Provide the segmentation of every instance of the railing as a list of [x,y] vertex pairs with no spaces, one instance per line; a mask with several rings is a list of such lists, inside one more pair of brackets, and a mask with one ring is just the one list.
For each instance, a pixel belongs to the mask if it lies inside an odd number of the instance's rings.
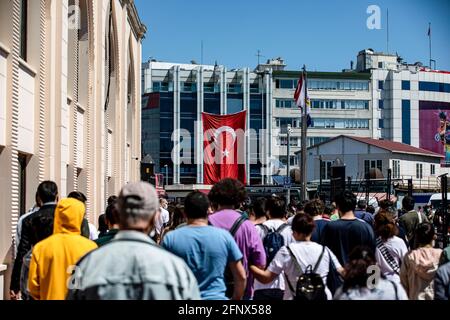
[[393,179],[394,183],[398,183],[398,186],[404,188],[408,188],[408,180],[412,178],[413,188],[413,189],[432,190],[440,190],[441,184],[440,180],[438,177],[430,176],[426,178],[420,179],[415,178],[417,177],[411,176],[401,176],[401,178],[399,179]]

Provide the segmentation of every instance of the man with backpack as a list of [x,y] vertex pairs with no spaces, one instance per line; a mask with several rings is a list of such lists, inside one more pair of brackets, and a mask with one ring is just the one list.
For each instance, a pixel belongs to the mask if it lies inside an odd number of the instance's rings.
[[311,238],[315,225],[313,218],[308,215],[296,215],[293,220],[292,225],[293,235],[295,242],[285,246],[279,250],[267,269],[263,270],[255,266],[250,266],[250,269],[257,280],[263,283],[269,283],[284,273],[286,285],[286,289],[284,293],[284,300],[299,300],[306,301],[331,299],[332,295],[326,284],[331,268],[335,268],[340,274],[343,270],[335,255],[326,247],[311,241]]
[[234,289],[232,300],[240,300],[243,295],[245,287],[246,279],[245,271],[241,263],[242,255],[236,243],[228,231],[208,225],[208,220],[207,211],[209,206],[209,202],[207,196],[199,191],[194,191],[187,196],[184,202],[184,210],[187,220],[187,226],[171,231],[165,235],[162,242],[162,247],[183,259],[192,271],[196,278],[199,285],[200,292],[202,300],[226,300],[226,288],[224,280],[224,271],[228,265],[233,277]]
[[[253,278],[249,274],[249,265],[255,265],[264,268],[266,264],[266,256],[263,244],[254,225],[243,215],[239,214],[236,210],[245,199],[247,195],[244,185],[240,182],[233,179],[227,178],[215,184],[208,195],[212,207],[216,209],[215,213],[209,216],[209,223],[213,226],[227,230],[231,233],[243,255],[242,261],[247,277],[247,283],[244,295],[244,299],[251,299],[253,295]],[[226,296],[231,298],[233,291],[233,283],[230,276],[226,277],[225,279],[227,288]]]
[[429,222],[427,218],[424,213],[418,212],[414,210],[415,202],[414,198],[409,196],[405,196],[402,201],[402,207],[405,213],[399,218],[399,226],[403,229],[406,234],[407,240],[408,240],[410,249],[415,249],[416,247],[415,232],[417,228],[421,223],[425,222]]
[[[279,197],[273,196],[266,201],[266,211],[268,218],[266,222],[255,226],[261,228],[262,232],[260,235],[264,246],[267,258],[267,264],[268,266],[279,250],[284,246],[290,244],[293,240],[291,227],[287,224],[286,219],[285,202]],[[255,291],[253,299],[256,300],[282,300],[283,298],[285,287],[283,276],[281,274],[268,284],[264,284],[256,280],[254,286]]]

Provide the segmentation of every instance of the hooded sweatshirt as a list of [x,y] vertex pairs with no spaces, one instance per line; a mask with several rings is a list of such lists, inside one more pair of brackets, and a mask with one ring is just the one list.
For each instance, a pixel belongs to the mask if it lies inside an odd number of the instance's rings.
[[98,247],[95,243],[81,236],[81,226],[85,211],[85,207],[83,203],[75,199],[62,199],[57,205],[55,212],[53,235],[35,245],[33,249],[30,265],[28,283],[29,291],[32,297],[37,300],[65,300],[68,290],[68,281],[71,274],[72,268],[81,257]]
[[436,249],[429,247],[422,247],[412,251],[405,256],[401,269],[400,274],[401,283],[408,294],[409,299],[414,300],[433,300],[434,296],[434,284],[433,280],[439,265],[439,261],[442,251],[441,249]]

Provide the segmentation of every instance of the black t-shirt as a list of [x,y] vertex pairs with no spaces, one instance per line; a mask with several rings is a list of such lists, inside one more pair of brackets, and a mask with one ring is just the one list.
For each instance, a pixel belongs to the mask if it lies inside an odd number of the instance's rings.
[[358,246],[366,246],[375,251],[376,243],[374,233],[370,225],[357,219],[351,220],[337,220],[328,223],[323,227],[321,244],[326,246],[333,251],[341,264],[344,265],[348,262],[348,258],[351,251]]

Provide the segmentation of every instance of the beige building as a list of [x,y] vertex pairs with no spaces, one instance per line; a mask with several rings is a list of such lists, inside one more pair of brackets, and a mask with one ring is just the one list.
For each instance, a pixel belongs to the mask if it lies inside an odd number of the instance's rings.
[[57,182],[62,198],[75,189],[88,195],[87,213],[91,222],[96,222],[98,215],[102,213],[108,196],[117,193],[126,182],[138,180],[141,151],[140,126],[141,82],[141,43],[147,28],[141,23],[133,0],[0,0],[0,255],[1,263],[9,265],[11,261],[12,241],[19,216],[34,205],[35,191],[40,182],[48,179]]

